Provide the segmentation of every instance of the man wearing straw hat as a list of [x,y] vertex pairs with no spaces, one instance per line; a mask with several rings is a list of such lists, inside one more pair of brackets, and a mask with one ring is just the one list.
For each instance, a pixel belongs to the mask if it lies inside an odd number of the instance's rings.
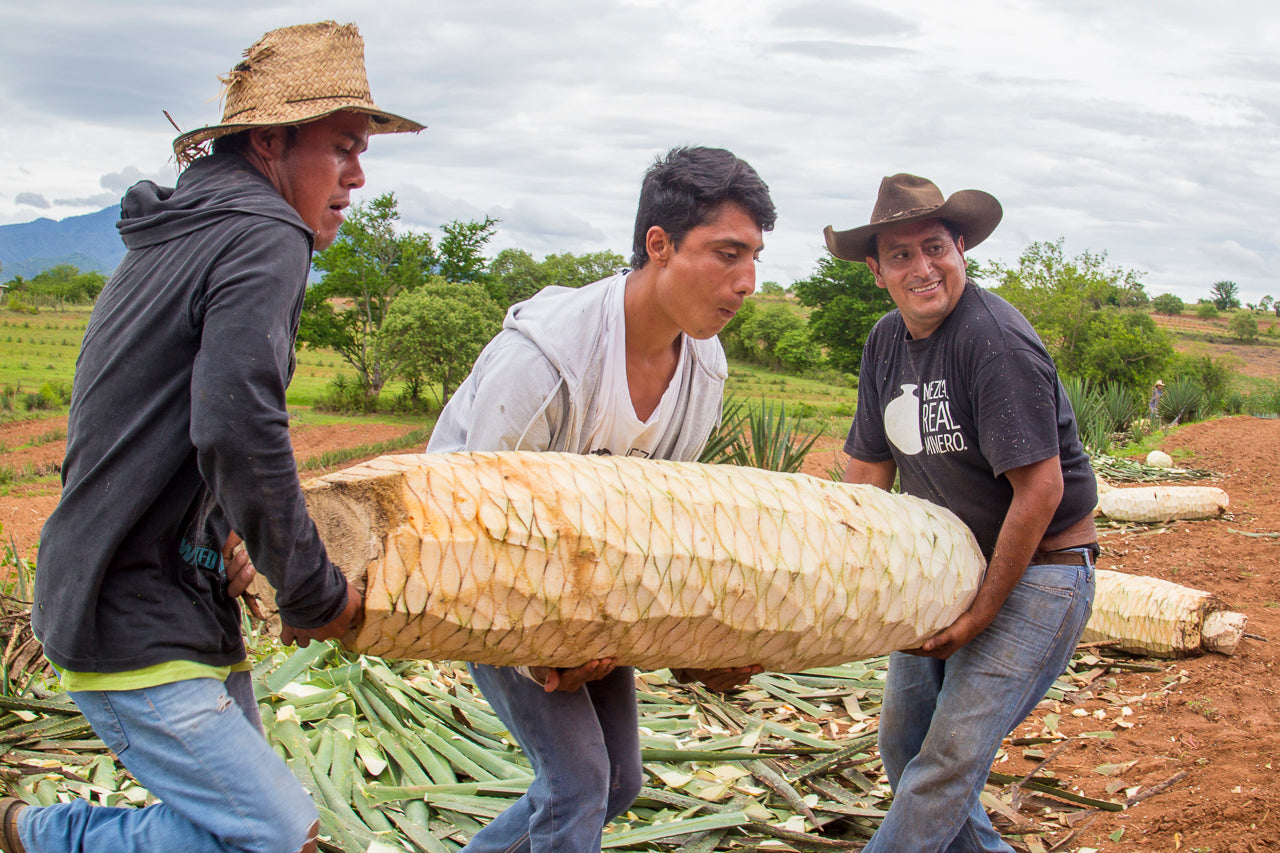
[[174,190],[143,181],[126,194],[118,227],[129,252],[98,298],[77,363],[60,502],[43,529],[32,621],[46,653],[96,732],[144,787],[163,802],[139,809],[90,806],[86,799],[42,808],[7,799],[0,808],[0,850],[65,851],[315,851],[318,831],[316,807],[262,735],[235,602],[258,567],[277,591],[285,643],[341,636],[361,611],[361,598],[327,557],[303,502],[289,436],[285,396],[311,252],[334,242],[352,191],[365,182],[359,161],[370,134],[421,130],[422,125],[379,110],[368,94],[361,37],[355,27],[327,22],[273,30],[252,46],[227,78],[222,123],[180,135],[173,146],[183,171]]
[[918,649],[892,655],[879,728],[880,755],[895,794],[891,808],[866,849],[867,853],[1012,851],[992,826],[978,799],[1001,741],[1032,710],[1067,664],[1089,616],[1094,587],[1096,481],[1077,434],[1074,416],[1053,364],[1031,325],[1011,305],[967,279],[964,252],[989,236],[1003,216],[998,200],[983,191],[963,190],[945,199],[932,181],[901,173],[883,180],[869,225],[845,231],[825,230],[828,249],[838,258],[866,263],[898,307],[876,323],[864,347],[856,415],[845,448],[851,458],[844,479],[889,489],[900,475],[902,491],[950,508],[972,530],[989,564],[982,585],[965,613]]

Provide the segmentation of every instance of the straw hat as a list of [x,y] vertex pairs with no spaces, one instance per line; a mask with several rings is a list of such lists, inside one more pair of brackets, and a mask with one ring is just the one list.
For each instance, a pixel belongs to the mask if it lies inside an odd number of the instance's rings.
[[871,253],[872,238],[881,231],[894,226],[926,219],[944,219],[953,224],[963,237],[966,249],[971,249],[990,236],[1002,218],[1002,207],[994,196],[979,190],[960,190],[944,201],[941,191],[928,179],[901,173],[882,180],[869,225],[837,232],[829,225],[824,232],[828,249],[835,257],[850,261],[863,262]]
[[180,166],[207,152],[207,143],[219,137],[255,127],[302,124],[345,109],[369,114],[371,134],[421,131],[425,125],[381,110],[372,101],[364,65],[364,43],[355,25],[329,21],[280,28],[267,33],[243,54],[245,58],[227,75],[219,78],[223,85],[224,108],[221,123],[181,134],[174,142],[174,151]]

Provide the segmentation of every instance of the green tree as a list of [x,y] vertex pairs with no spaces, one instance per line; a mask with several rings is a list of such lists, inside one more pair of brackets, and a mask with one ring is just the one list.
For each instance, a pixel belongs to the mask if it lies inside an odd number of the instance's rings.
[[408,380],[411,388],[416,389],[424,382],[441,386],[440,405],[445,404],[470,370],[483,347],[501,328],[503,308],[493,301],[484,290],[473,285],[452,283],[436,278],[418,289],[402,294],[391,304],[378,335],[379,350],[393,369]]
[[1033,243],[1020,257],[1016,267],[993,262],[992,273],[1000,285],[994,290],[1017,307],[1036,329],[1062,373],[1096,381],[1119,381],[1132,387],[1145,387],[1172,356],[1173,349],[1168,337],[1140,307],[1147,302],[1138,272],[1108,265],[1105,253],[1084,253],[1074,258],[1066,257],[1061,241]]
[[751,324],[760,309],[760,304],[756,299],[748,298],[744,302],[735,315],[718,334],[727,355],[734,358],[753,359],[753,354],[742,335],[742,330]]
[[508,306],[529,298],[550,283],[543,267],[530,253],[522,249],[508,248],[499,251],[490,263],[488,291],[492,299],[501,305]]
[[25,302],[60,307],[67,304],[93,303],[105,285],[106,279],[100,272],[83,272],[72,264],[59,264],[44,270],[29,279],[15,278],[9,285],[9,294]]
[[1209,396],[1215,398],[1225,396],[1238,377],[1238,371],[1223,359],[1215,359],[1207,355],[1195,355],[1184,353],[1176,353],[1166,369],[1166,378],[1190,377]]
[[1252,343],[1259,337],[1259,325],[1257,319],[1248,312],[1237,312],[1232,317],[1228,325],[1228,329],[1233,338],[1245,343]]
[[535,261],[530,253],[521,249],[504,249],[496,255],[489,267],[490,295],[497,301],[507,306],[531,297],[545,286],[554,285],[577,288],[594,282],[614,274],[626,266],[626,260],[620,255],[608,250],[578,255],[568,253],[548,255],[542,262]]
[[441,226],[442,236],[439,243],[437,272],[447,281],[457,283],[473,283],[484,284],[488,279],[488,263],[484,255],[484,249],[494,233],[499,220],[487,216],[481,221],[454,220]]
[[541,265],[547,277],[547,284],[568,287],[578,288],[610,276],[627,266],[627,262],[620,254],[607,250],[577,255],[569,253],[547,255]]
[[1222,280],[1213,284],[1211,288],[1212,300],[1216,308],[1220,311],[1230,310],[1241,306],[1238,286],[1234,281]]
[[1055,242],[1038,241],[1030,245],[1019,258],[1017,265],[1012,267],[996,262],[991,263],[991,271],[998,284],[996,292],[1015,305],[1040,333],[1051,352],[1073,348],[1090,325],[1092,312],[1108,308],[1133,308],[1146,302],[1137,296],[1143,289],[1137,272],[1107,265],[1105,253],[1085,252],[1074,258],[1067,258],[1063,248],[1063,238]]
[[1179,315],[1183,312],[1185,305],[1182,299],[1175,295],[1174,294],[1161,294],[1152,299],[1151,306],[1157,312],[1162,314],[1174,316]]
[[775,281],[767,281],[762,283],[758,289],[760,294],[766,296],[781,296],[785,294],[785,288],[779,283]]
[[1054,356],[1061,373],[1080,377],[1099,385],[1117,382],[1130,388],[1145,388],[1158,376],[1174,355],[1173,347],[1166,334],[1158,328],[1149,313],[1133,310],[1122,311],[1113,309],[1096,312],[1088,329],[1077,347]]
[[886,290],[877,286],[873,275],[864,263],[856,263],[823,256],[810,277],[795,282],[791,288],[802,305],[813,309],[808,318],[809,338],[824,350],[829,364],[839,372],[857,374],[860,365],[863,345],[872,327],[880,317],[895,307]]
[[325,276],[307,290],[298,336],[299,343],[315,348],[330,348],[355,369],[367,400],[375,400],[394,371],[375,342],[389,307],[400,294],[422,285],[438,262],[430,235],[410,232],[398,233],[395,226],[399,218],[394,193],[387,193],[350,209],[333,245],[315,255],[312,266]]
[[774,348],[774,353],[778,362],[788,373],[799,374],[807,373],[822,365],[822,354],[820,348],[811,340],[807,328],[795,328],[783,334]]
[[1208,300],[1200,300],[1197,304],[1195,311],[1197,318],[1202,319],[1213,319],[1219,317],[1219,311],[1214,303]]
[[763,364],[776,366],[780,364],[776,351],[779,341],[789,333],[799,331],[804,333],[806,325],[804,318],[786,303],[763,303],[741,326],[739,336],[748,358]]
[[1270,310],[1271,305],[1274,301],[1273,297],[1269,295],[1264,295],[1259,303],[1259,307],[1262,312],[1265,313]]

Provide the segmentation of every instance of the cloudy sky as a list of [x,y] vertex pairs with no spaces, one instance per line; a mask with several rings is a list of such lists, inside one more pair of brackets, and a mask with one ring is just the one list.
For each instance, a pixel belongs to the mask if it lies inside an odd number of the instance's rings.
[[139,177],[174,182],[168,111],[184,130],[217,122],[217,80],[262,33],[274,27],[328,18],[357,21],[365,38],[370,85],[378,105],[430,125],[422,134],[376,137],[367,156],[365,198],[393,189],[407,227],[432,229],[451,219],[491,215],[502,220],[493,248],[518,245],[536,255],[611,249],[627,256],[640,176],[656,155],[676,144],[725,146],[751,162],[770,185],[781,217],[762,258],[760,279],[788,283],[809,273],[823,252],[822,227],[852,227],[867,222],[881,176],[904,171],[931,177],[946,193],[973,187],[993,192],[1005,206],[1004,224],[970,257],[1012,263],[1031,242],[1064,239],[1067,253],[1106,252],[1110,264],[1141,271],[1149,295],[1170,292],[1192,302],[1219,280],[1235,280],[1246,303],[1280,292],[1271,272],[1280,266],[1280,13],[1260,2],[1169,0],[966,0],[458,0],[192,2],[0,0],[4,21],[0,72],[0,224],[84,214],[113,203]]

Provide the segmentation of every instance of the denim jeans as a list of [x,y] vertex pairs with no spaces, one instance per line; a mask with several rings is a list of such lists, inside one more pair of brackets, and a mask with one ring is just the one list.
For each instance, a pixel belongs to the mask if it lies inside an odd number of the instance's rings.
[[878,735],[881,758],[895,795],[890,809],[864,853],[1003,853],[1013,850],[994,829],[978,799],[1001,741],[1031,712],[1066,667],[1091,612],[1095,584],[1092,566],[1030,565],[990,626],[945,661],[897,652],[891,657]]
[[604,825],[630,807],[638,793],[642,782],[634,669],[620,666],[605,678],[587,683],[575,693],[545,693],[542,687],[512,668],[472,664],[469,668],[478,687],[530,760],[536,775],[527,792],[474,836],[464,850],[469,853],[599,853]]
[[84,800],[23,810],[19,819],[19,834],[29,853],[116,853],[172,851],[186,853],[292,853],[303,847],[318,813],[308,794],[263,737],[249,672],[232,672],[225,684],[213,678],[191,679],[138,690],[75,692],[71,695],[96,732],[136,779],[162,802],[142,808],[95,806]]

